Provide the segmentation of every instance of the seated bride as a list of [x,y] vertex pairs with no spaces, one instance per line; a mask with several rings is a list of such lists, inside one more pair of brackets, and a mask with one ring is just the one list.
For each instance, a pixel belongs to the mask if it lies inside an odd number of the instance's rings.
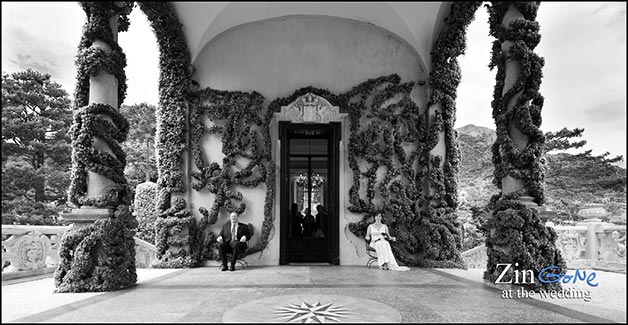
[[375,222],[369,225],[367,229],[365,239],[371,243],[369,245],[375,249],[378,257],[378,264],[382,270],[406,271],[410,269],[407,267],[398,265],[394,256],[393,255],[389,241],[396,241],[396,237],[391,236],[387,225],[382,223],[382,216],[379,212],[375,217]]

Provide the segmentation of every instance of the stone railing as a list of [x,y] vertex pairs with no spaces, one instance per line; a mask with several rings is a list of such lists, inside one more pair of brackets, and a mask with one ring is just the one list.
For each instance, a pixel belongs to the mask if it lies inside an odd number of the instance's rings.
[[[615,225],[603,222],[597,219],[590,219],[579,223],[575,226],[552,226],[557,234],[556,244],[569,269],[580,269],[591,268],[626,273],[626,226]],[[486,246],[480,245],[461,254],[468,268],[485,268],[487,263]]]
[[136,268],[149,268],[150,264],[155,260],[156,250],[156,246],[138,238],[134,237],[135,242],[136,258]]
[[482,244],[464,252],[461,254],[464,261],[467,267],[471,269],[478,268],[486,268],[487,262],[487,252],[486,248],[484,244]]
[[556,244],[567,264],[568,268],[594,268],[612,271],[626,272],[626,251],[625,246],[626,226],[616,225],[602,222],[598,219],[590,219],[577,224],[577,226],[554,226],[557,236]]
[[[61,244],[61,239],[67,227],[59,226],[35,226],[13,225],[2,225],[2,273],[7,272],[30,271],[47,268],[53,268],[58,265],[59,261],[58,251]],[[9,262],[9,266],[4,267],[7,261]]]
[[601,227],[601,231],[596,232],[596,241],[598,249],[598,253],[594,261],[594,265],[598,268],[609,268],[615,270],[618,268],[626,272],[626,226],[611,225]]
[[[66,226],[41,226],[19,225],[2,225],[2,279],[17,278],[54,272],[59,262],[59,250],[63,234],[68,227]],[[156,249],[154,245],[139,239],[135,237],[136,261],[136,268],[148,268],[150,264],[155,258]]]

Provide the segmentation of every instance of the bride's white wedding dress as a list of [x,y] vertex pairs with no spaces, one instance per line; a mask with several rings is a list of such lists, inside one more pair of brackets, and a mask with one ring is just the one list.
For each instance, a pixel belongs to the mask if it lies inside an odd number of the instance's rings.
[[390,270],[401,271],[406,271],[410,269],[409,267],[401,266],[398,265],[394,256],[392,252],[391,247],[388,241],[383,234],[390,234],[387,226],[383,224],[377,228],[377,226],[372,223],[369,227],[371,241],[369,245],[375,249],[377,254],[378,260],[378,264],[380,267],[385,263],[387,263]]

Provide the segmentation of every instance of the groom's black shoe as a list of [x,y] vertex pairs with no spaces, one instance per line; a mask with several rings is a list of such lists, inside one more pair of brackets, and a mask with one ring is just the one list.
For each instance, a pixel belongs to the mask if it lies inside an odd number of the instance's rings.
[[230,271],[235,271],[235,265],[232,264],[230,268]]
[[226,271],[227,270],[227,266],[223,264],[222,266],[221,264],[220,271]]

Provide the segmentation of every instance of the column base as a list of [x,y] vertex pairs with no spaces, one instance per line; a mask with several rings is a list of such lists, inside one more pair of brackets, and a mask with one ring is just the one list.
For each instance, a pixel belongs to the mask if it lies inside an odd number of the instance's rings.
[[79,209],[72,209],[71,213],[61,213],[61,220],[68,221],[78,227],[85,226],[91,224],[100,219],[106,219],[112,217],[115,209],[109,208],[100,208],[88,207],[84,206]]

